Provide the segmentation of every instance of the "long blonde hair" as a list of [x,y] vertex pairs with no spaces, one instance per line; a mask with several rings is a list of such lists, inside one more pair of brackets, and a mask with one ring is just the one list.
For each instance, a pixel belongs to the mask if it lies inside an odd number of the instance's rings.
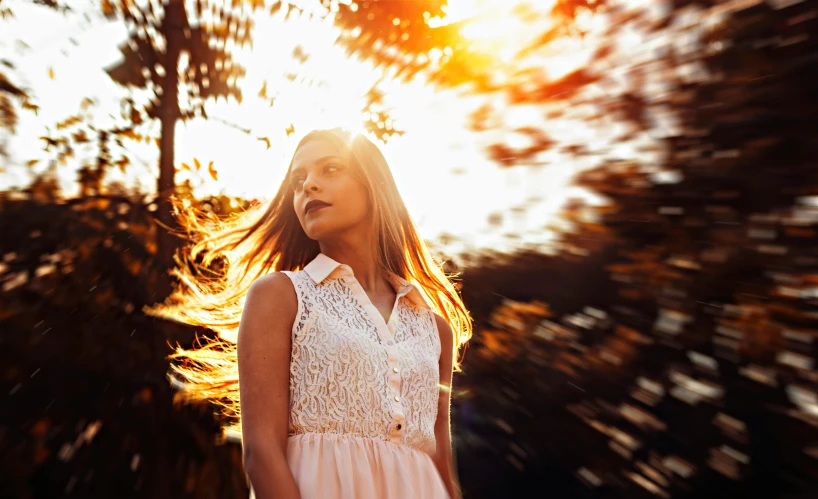
[[[166,301],[147,310],[149,314],[212,330],[217,334],[215,338],[198,339],[193,349],[176,348],[171,357],[171,380],[182,389],[176,393],[177,400],[188,401],[208,400],[221,406],[229,422],[224,431],[235,434],[240,428],[239,382],[236,342],[244,300],[253,281],[270,272],[301,269],[320,253],[319,245],[303,231],[293,206],[293,191],[288,181],[291,162],[285,178],[266,210],[261,204],[224,220],[197,210],[177,209],[177,214],[193,244],[177,258],[178,266],[174,272],[180,284]],[[376,145],[365,137],[338,129],[310,131],[297,145],[296,152],[303,144],[316,139],[328,140],[350,155],[352,170],[368,189],[378,234],[378,263],[382,269],[392,272],[417,285],[435,311],[451,325],[455,336],[453,359],[455,370],[459,370],[461,349],[472,335],[471,317],[451,280],[434,259],[411,219],[384,156]]]

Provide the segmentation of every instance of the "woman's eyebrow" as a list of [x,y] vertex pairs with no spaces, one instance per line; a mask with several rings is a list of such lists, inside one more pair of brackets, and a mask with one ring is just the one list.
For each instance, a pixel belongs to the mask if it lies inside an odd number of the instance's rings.
[[328,155],[320,158],[315,161],[314,160],[314,164],[318,164],[323,163],[329,160],[335,159],[339,160],[343,159],[339,156],[337,155]]
[[[318,158],[312,164],[321,164],[331,159],[342,160],[341,156],[333,155],[329,155]],[[292,169],[290,174],[300,173],[301,171],[307,169],[303,164],[299,164],[299,165],[293,168]]]

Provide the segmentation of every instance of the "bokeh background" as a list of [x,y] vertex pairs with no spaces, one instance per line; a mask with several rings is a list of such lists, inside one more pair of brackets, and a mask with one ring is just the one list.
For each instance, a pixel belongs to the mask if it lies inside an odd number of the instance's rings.
[[818,374],[815,370],[818,303],[818,3],[814,0],[32,0],[0,0],[0,498],[236,498],[248,494],[237,443],[220,435],[218,410],[210,405],[176,405],[166,376],[171,349],[212,333],[147,316],[142,308],[163,300],[173,284],[167,274],[185,237],[174,236],[170,198],[217,215],[229,215],[272,197],[297,139],[313,127],[342,125],[379,140],[418,227],[458,282],[475,319],[475,333],[454,384],[454,442],[464,497],[635,498],[818,497]]

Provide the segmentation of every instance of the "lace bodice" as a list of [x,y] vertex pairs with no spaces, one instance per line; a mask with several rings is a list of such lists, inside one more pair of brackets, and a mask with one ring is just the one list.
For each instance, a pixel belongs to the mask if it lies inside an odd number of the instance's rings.
[[434,425],[437,416],[438,398],[440,343],[434,315],[416,288],[398,276],[391,275],[390,280],[398,296],[387,324],[353,275],[351,268],[320,254],[303,271],[286,273],[293,282],[298,298],[298,313],[292,329],[292,352],[290,368],[289,434],[318,433],[333,433],[385,440],[409,446],[432,455],[435,449]]

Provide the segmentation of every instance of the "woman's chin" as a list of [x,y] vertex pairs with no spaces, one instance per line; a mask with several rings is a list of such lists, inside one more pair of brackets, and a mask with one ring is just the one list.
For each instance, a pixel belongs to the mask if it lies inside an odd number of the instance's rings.
[[336,232],[337,232],[332,225],[322,221],[315,220],[313,221],[308,221],[304,228],[307,235],[310,239],[317,241],[329,238]]

